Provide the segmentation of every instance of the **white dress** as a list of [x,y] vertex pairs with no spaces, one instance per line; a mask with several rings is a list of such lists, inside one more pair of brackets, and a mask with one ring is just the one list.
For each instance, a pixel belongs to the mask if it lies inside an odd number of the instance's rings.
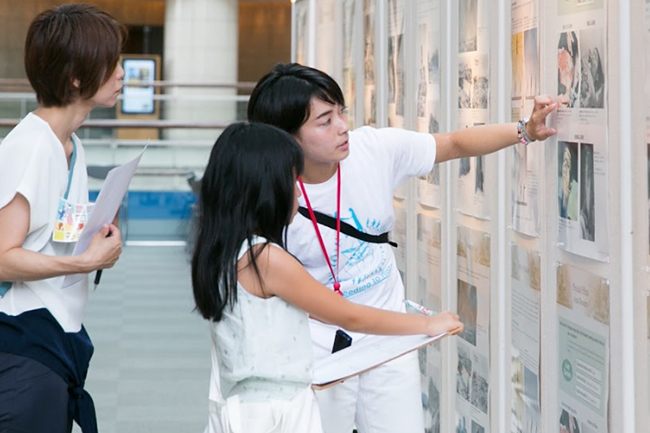
[[[296,308],[279,297],[261,298],[250,293],[238,284],[237,301],[232,309],[228,306],[224,311],[221,321],[211,323],[212,347],[212,366],[208,433],[279,433],[322,432],[321,420],[314,394],[310,387],[312,375],[312,353],[308,314]],[[250,249],[246,240],[238,256],[238,260]],[[258,237],[253,239],[253,245],[267,241]]]

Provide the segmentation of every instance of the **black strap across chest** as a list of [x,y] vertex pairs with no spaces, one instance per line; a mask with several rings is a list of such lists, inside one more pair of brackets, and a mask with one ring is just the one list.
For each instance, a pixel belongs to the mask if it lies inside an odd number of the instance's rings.
[[[340,229],[342,233],[368,243],[387,243],[394,247],[399,246],[394,242],[388,240],[388,233],[383,233],[379,235],[372,235],[358,230],[349,224],[342,221],[340,223]],[[314,210],[314,214],[316,218],[317,223],[330,228],[336,231],[336,219],[320,212]],[[311,219],[307,208],[300,206],[298,212],[307,219]]]

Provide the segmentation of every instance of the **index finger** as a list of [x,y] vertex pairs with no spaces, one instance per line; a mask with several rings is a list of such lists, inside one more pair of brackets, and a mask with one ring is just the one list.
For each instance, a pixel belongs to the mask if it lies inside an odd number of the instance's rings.
[[535,106],[536,108],[541,109],[548,105],[552,104],[554,102],[552,98],[545,94],[543,95],[539,95],[534,98]]

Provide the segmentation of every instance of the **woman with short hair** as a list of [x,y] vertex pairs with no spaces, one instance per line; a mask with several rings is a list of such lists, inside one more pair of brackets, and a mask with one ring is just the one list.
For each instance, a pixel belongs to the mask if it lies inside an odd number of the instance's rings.
[[93,349],[91,341],[82,324],[88,297],[88,278],[63,288],[65,275],[81,274],[112,267],[121,254],[121,234],[115,224],[107,224],[92,238],[86,252],[72,257],[75,244],[90,213],[84,150],[75,133],[95,106],[113,107],[121,91],[124,72],[118,61],[127,31],[114,18],[93,6],[82,4],[66,4],[43,12],[34,18],[29,28],[25,45],[25,66],[28,78],[36,93],[39,107],[26,116],[0,143],[0,432],[70,433],[74,419],[85,433],[97,433],[97,425],[93,402],[83,387]]

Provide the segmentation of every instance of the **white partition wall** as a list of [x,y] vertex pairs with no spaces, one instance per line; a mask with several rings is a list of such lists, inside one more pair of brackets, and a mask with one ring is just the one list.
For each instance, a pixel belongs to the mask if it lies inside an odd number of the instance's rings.
[[[348,0],[333,2],[296,1],[294,9],[299,20],[318,7],[317,25],[306,26],[304,42],[294,39],[294,47],[311,50],[309,56],[339,81],[351,107],[351,125],[398,126],[423,132],[443,132],[487,123],[513,122],[531,113],[535,94],[564,95],[569,104],[548,118],[559,134],[543,143],[516,145],[495,154],[443,163],[423,178],[415,179],[395,192],[397,261],[406,283],[406,296],[435,310],[456,310],[466,324],[465,333],[419,352],[426,432],[487,433],[540,433],[544,432],[621,433],[650,432],[650,314],[650,11],[650,0]],[[329,40],[319,41],[323,31]]]

